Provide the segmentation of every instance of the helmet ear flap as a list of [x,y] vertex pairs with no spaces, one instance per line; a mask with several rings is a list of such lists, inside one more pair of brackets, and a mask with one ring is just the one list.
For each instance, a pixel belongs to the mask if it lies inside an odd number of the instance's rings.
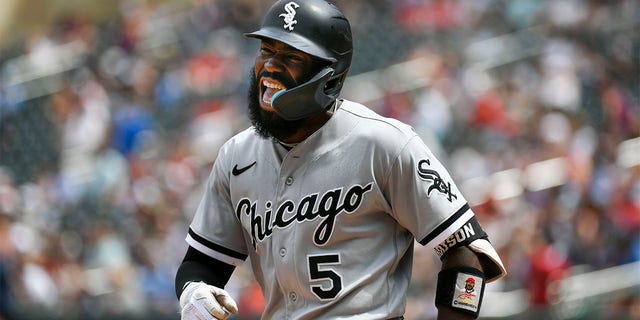
[[324,92],[328,95],[330,95],[337,97],[340,92],[345,81],[347,76],[348,71],[349,70],[345,71],[341,74],[330,79],[327,82],[324,87]]

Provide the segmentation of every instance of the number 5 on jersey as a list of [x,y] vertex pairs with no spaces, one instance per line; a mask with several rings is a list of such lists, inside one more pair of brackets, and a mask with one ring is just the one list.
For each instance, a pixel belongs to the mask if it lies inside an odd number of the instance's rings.
[[336,265],[341,263],[339,254],[328,254],[326,255],[312,255],[308,256],[309,276],[312,283],[322,282],[319,284],[310,286],[313,293],[321,300],[330,300],[335,298],[339,294],[342,289],[342,278],[335,270],[325,266],[330,265]]

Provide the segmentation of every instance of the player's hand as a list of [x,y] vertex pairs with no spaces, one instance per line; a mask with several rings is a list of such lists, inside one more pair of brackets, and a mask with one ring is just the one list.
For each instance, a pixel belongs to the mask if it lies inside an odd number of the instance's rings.
[[229,318],[229,312],[235,314],[238,310],[236,303],[224,289],[209,285],[203,282],[190,282],[185,288],[180,296],[181,316],[181,320],[223,320]]

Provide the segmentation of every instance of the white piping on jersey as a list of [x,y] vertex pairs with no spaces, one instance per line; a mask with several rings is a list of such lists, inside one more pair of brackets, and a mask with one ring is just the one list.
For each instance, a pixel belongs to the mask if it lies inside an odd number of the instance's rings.
[[470,219],[474,216],[473,212],[469,207],[463,215],[454,222],[446,229],[444,230],[438,235],[434,238],[428,243],[426,245],[429,249],[433,249],[439,244],[461,227]]
[[190,246],[205,254],[210,257],[235,266],[238,266],[244,263],[244,260],[238,259],[221,253],[217,251],[213,250],[202,244],[193,238],[187,233],[186,241]]

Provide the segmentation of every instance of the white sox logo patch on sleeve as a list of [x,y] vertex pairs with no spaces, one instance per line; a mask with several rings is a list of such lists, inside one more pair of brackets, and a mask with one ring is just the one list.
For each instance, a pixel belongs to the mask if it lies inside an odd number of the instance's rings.
[[418,162],[417,172],[418,176],[424,180],[429,180],[434,183],[427,189],[427,195],[429,196],[434,189],[441,193],[446,195],[449,202],[452,202],[452,199],[457,199],[457,195],[453,194],[451,190],[451,183],[443,180],[438,171],[428,168],[431,164],[427,158]]
[[293,31],[294,29],[294,25],[297,24],[297,20],[295,20],[296,10],[294,10],[300,7],[301,6],[294,2],[288,2],[284,7],[284,8],[286,12],[279,15],[280,18],[281,16],[284,20],[284,28],[290,30],[288,31]]
[[264,205],[264,211],[258,209],[257,201],[246,198],[240,199],[236,205],[235,210],[236,217],[241,221],[243,215],[248,216],[254,249],[256,248],[256,244],[271,236],[276,228],[284,229],[295,222],[300,223],[321,219],[320,224],[316,227],[313,237],[314,243],[320,246],[324,245],[331,237],[337,216],[342,213],[350,214],[356,211],[362,204],[366,193],[372,190],[372,182],[364,186],[354,185],[344,192],[343,187],[327,191],[323,194],[315,193],[302,197],[297,203],[291,200],[284,201],[275,209],[271,201],[267,201]]
[[483,279],[474,275],[468,274],[463,272],[459,272],[456,279],[456,285],[452,302],[452,306],[459,308],[466,309],[474,312],[478,311],[480,302]]

